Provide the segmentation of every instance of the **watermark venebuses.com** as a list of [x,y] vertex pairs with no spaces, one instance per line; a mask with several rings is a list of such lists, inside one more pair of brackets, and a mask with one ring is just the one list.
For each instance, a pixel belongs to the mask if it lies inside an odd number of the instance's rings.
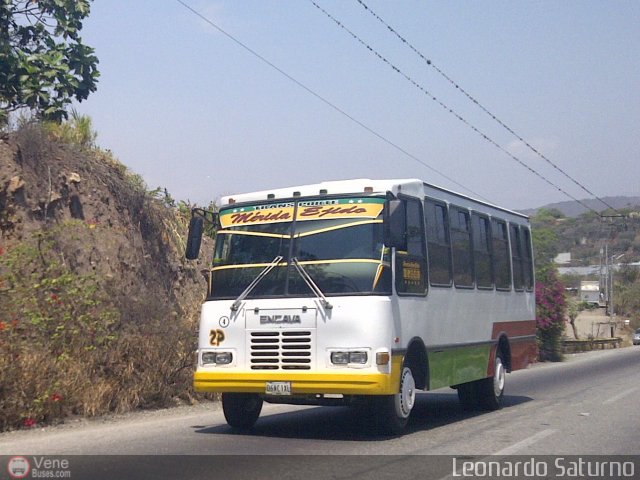
[[11,479],[37,478],[71,478],[70,463],[68,459],[62,458],[51,458],[43,456],[34,456],[29,458],[22,456],[13,456],[8,459],[6,467],[6,471]]
[[615,479],[640,478],[640,455],[522,455],[484,456],[416,455],[159,455],[86,455],[46,456],[24,455],[0,456],[0,480],[27,479],[39,478],[109,480],[124,478],[152,478],[157,479],[190,478],[207,479],[215,477],[227,480],[244,480],[251,478],[283,480],[283,472],[305,472],[305,478],[417,478],[422,480],[511,479]]

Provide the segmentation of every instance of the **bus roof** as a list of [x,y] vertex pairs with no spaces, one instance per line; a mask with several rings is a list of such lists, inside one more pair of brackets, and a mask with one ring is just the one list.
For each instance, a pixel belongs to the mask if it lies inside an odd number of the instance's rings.
[[430,184],[418,179],[387,179],[377,180],[360,178],[348,180],[328,181],[314,184],[304,185],[232,195],[222,197],[220,206],[223,208],[232,204],[241,204],[245,203],[284,200],[303,197],[317,197],[325,195],[384,195],[390,192],[395,196],[403,194],[420,198],[427,196],[462,206],[473,208],[473,205],[480,205],[526,219],[526,215],[485,202],[467,196],[435,185]]

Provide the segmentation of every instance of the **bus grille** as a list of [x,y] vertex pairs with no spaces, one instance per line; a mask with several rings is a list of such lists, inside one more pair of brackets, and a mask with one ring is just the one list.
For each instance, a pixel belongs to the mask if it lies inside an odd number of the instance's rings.
[[312,331],[300,331],[278,330],[276,331],[253,331],[250,336],[251,370],[310,370],[312,361]]

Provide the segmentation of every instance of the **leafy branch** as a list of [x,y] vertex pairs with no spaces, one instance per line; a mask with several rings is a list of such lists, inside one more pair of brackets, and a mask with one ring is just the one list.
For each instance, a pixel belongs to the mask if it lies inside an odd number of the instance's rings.
[[0,123],[6,122],[10,113],[25,107],[48,119],[59,120],[67,118],[66,108],[73,100],[82,101],[95,90],[99,73],[97,69],[98,60],[94,53],[94,49],[82,43],[79,34],[82,28],[82,22],[90,12],[90,0],[0,0]]

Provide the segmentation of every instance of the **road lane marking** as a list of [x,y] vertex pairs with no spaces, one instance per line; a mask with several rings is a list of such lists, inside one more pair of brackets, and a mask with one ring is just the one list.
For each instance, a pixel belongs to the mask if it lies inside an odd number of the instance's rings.
[[498,451],[492,454],[494,456],[504,456],[513,454],[557,432],[557,429],[546,429],[510,446]]
[[636,387],[622,392],[615,396],[611,397],[603,402],[603,405],[605,405],[613,403],[625,397],[638,391],[640,387]]

